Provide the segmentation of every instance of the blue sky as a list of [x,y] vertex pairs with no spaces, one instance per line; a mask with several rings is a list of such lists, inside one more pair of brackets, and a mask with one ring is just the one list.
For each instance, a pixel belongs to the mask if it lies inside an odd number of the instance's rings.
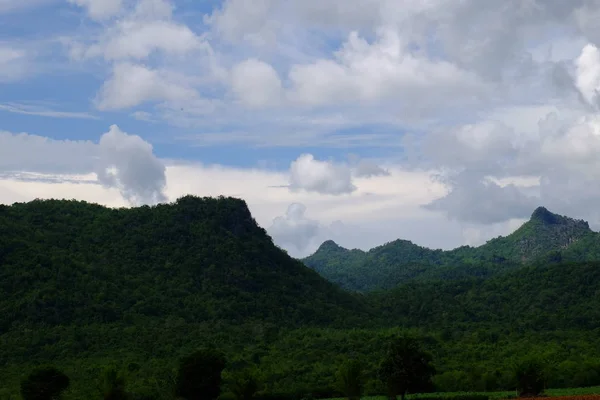
[[[33,48],[32,53],[40,53],[30,67],[33,71],[21,79],[14,79],[3,82],[0,94],[2,129],[11,132],[25,132],[59,140],[97,140],[111,124],[116,124],[127,132],[135,132],[154,145],[156,156],[172,159],[199,160],[205,163],[250,167],[267,164],[273,168],[284,169],[301,153],[308,152],[320,158],[335,158],[344,161],[350,153],[371,157],[387,155],[380,143],[342,144],[332,140],[316,145],[306,143],[278,144],[271,146],[268,142],[248,143],[243,139],[239,143],[231,142],[208,144],[190,142],[190,138],[204,134],[236,132],[244,134],[244,125],[235,122],[236,110],[223,111],[218,122],[211,122],[210,116],[190,126],[176,126],[159,118],[152,117],[152,121],[140,121],[131,114],[138,112],[154,114],[157,102],[153,101],[115,110],[99,110],[94,105],[94,98],[109,72],[100,60],[78,62],[68,57],[69,48],[60,42],[66,39],[73,40],[98,35],[112,23],[117,23],[119,16],[99,21],[88,19],[86,8],[64,1],[41,1],[18,7],[0,15],[0,33],[6,42]],[[170,3],[174,6],[171,22],[188,28],[198,35],[207,34],[210,28],[203,20],[223,5],[212,1],[179,1]],[[350,137],[355,134],[400,132],[399,128],[364,124],[353,127],[335,128],[323,130],[327,135]],[[341,44],[341,37],[336,40],[328,33],[313,36],[319,40],[317,51],[331,52]],[[215,48],[229,50],[233,59],[256,55],[232,43],[215,41]],[[263,53],[266,59],[284,68],[287,57],[278,52],[268,51]],[[223,88],[216,85],[204,88],[203,93],[218,100],[225,96]],[[36,111],[49,111],[88,114],[83,116],[55,116],[34,115]],[[152,55],[145,60],[145,65],[164,63],[160,55]],[[123,4],[132,8],[134,3]],[[294,129],[306,129],[300,125]]]
[[[419,1],[375,0],[234,0],[212,1],[170,0],[0,0],[0,202],[26,201],[38,197],[79,198],[113,206],[170,201],[185,193],[244,197],[260,224],[270,230],[278,243],[297,255],[309,253],[323,240],[331,237],[350,247],[366,248],[401,237],[429,246],[447,248],[467,243],[476,244],[514,229],[539,205],[600,225],[597,211],[600,149],[600,34],[596,28],[600,6],[593,2],[450,0]],[[88,183],[85,190],[75,184],[79,179]]]

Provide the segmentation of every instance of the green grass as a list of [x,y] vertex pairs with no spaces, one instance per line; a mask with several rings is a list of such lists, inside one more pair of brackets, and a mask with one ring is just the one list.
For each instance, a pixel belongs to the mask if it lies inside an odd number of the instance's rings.
[[[517,394],[513,391],[501,391],[497,392],[445,392],[407,395],[407,400],[417,400],[423,397],[438,397],[441,399],[458,395],[488,395],[490,400],[498,400],[506,398],[510,396],[514,396]],[[575,388],[553,389],[548,389],[544,392],[551,397],[581,395],[600,394],[600,386],[593,386],[595,387]],[[366,396],[361,398],[361,400],[387,400],[387,396]],[[344,400],[344,398],[338,398],[336,399],[322,399],[325,400]]]
[[595,387],[576,388],[554,389],[549,389],[545,392],[551,396],[562,396],[579,395],[600,394],[600,386],[593,386]]

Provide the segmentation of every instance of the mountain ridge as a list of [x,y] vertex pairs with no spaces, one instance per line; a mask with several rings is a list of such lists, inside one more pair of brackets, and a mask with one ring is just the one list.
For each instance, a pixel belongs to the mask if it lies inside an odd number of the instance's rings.
[[[461,246],[450,250],[432,249],[420,246],[408,240],[398,239],[373,248],[367,251],[346,249],[331,240],[311,255],[301,260],[308,266],[318,272],[323,276],[347,289],[357,291],[367,291],[377,289],[389,289],[401,283],[415,279],[443,277],[447,277],[453,274],[464,277],[466,269],[473,269],[466,275],[486,276],[525,264],[531,263],[552,253],[554,258],[563,260],[562,256],[558,257],[557,252],[562,253],[581,240],[586,240],[594,246],[600,246],[597,242],[598,234],[590,229],[588,222],[552,213],[541,205],[532,212],[530,219],[509,235],[496,237],[477,247]],[[590,261],[590,258],[567,253],[569,261]]]
[[[0,310],[11,310],[0,315],[0,332],[8,330],[15,322],[52,325],[79,322],[111,322],[135,318],[160,318],[167,315],[180,317],[190,321],[225,320],[233,321],[250,317],[287,323],[330,324],[340,315],[354,313],[354,309],[364,311],[356,300],[275,246],[265,230],[257,225],[244,201],[232,198],[204,198],[185,196],[172,203],[116,209],[76,201],[56,200],[40,200],[0,207]],[[273,305],[265,308],[256,307],[262,302]]]
[[[265,230],[257,225],[243,200],[227,198],[199,198],[191,196],[169,204],[118,209],[74,201],[36,201],[0,207],[0,389],[0,398],[16,398],[24,373],[48,361],[60,367],[75,382],[69,399],[96,398],[99,372],[109,364],[128,372],[128,390],[135,394],[162,393],[157,397],[130,397],[135,398],[170,398],[169,387],[178,359],[204,346],[220,348],[228,356],[227,376],[251,368],[259,369],[268,398],[302,399],[308,393],[320,393],[318,398],[338,397],[334,387],[339,366],[350,353],[365,363],[371,394],[384,393],[376,374],[387,340],[399,333],[428,334],[427,342],[438,350],[440,370],[435,382],[439,390],[510,390],[510,382],[499,378],[507,372],[507,346],[519,358],[553,349],[557,356],[590,370],[577,354],[585,354],[600,367],[600,358],[592,354],[600,347],[595,330],[600,322],[600,263],[564,264],[531,264],[520,268],[491,249],[488,254],[460,248],[452,252],[429,250],[399,239],[393,248],[379,247],[373,254],[405,282],[387,292],[355,294],[342,290],[275,246]],[[600,384],[597,379],[574,380],[572,370],[566,366],[554,380],[555,384],[577,386]],[[365,252],[343,249],[329,241],[324,247],[349,260],[373,261]],[[594,237],[588,235],[571,244],[560,256],[568,258],[593,244]],[[466,368],[484,373],[454,383]],[[415,262],[398,269],[395,261],[407,255]],[[376,284],[345,276],[349,285]],[[537,234],[547,232],[536,223],[531,227]],[[600,251],[585,255],[600,261]],[[454,266],[455,260],[468,262]]]

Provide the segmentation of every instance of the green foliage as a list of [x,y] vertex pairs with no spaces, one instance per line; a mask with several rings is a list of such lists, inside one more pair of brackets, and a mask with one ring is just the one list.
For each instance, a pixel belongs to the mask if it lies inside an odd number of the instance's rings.
[[[548,360],[547,386],[559,388],[600,384],[600,263],[556,264],[557,257],[523,266],[500,251],[504,242],[493,241],[495,249],[475,254],[467,247],[450,253],[418,249],[400,240],[395,249],[385,246],[363,257],[380,261],[409,280],[392,291],[350,295],[281,251],[255,223],[243,202],[235,199],[205,199],[185,197],[172,204],[128,209],[111,209],[76,201],[37,201],[0,208],[0,399],[17,399],[23,372],[51,361],[72,379],[64,400],[103,398],[98,386],[106,365],[114,365],[110,394],[116,398],[172,400],[178,381],[178,359],[206,346],[220,349],[227,359],[222,395],[248,397],[255,384],[243,371],[255,371],[260,385],[253,398],[299,400],[305,397],[324,398],[339,396],[340,366],[350,358],[361,362],[364,395],[384,394],[387,388],[377,377],[389,341],[400,334],[421,338],[421,347],[433,356],[438,373],[432,379],[438,391],[464,391],[515,390],[515,383],[510,366],[531,355]],[[561,228],[566,222],[542,215],[526,226],[506,249],[533,249],[536,242],[562,243],[579,232]],[[571,256],[570,250],[585,245],[592,255],[599,242],[583,236],[560,251],[563,261]],[[398,259],[427,260],[399,269]],[[340,248],[330,250],[348,254],[348,261],[362,252]],[[540,240],[520,242],[533,234],[542,235]],[[552,234],[557,225],[565,235]],[[439,257],[446,261],[430,269]],[[454,265],[454,257],[469,263]]]
[[509,236],[496,238],[477,248],[465,246],[449,251],[427,249],[405,240],[397,240],[375,248],[367,252],[345,249],[330,241],[325,242],[314,254],[304,259],[303,262],[329,280],[347,289],[363,292],[367,291],[391,289],[403,283],[437,280],[462,280],[470,278],[488,278],[525,265],[537,262],[585,261],[600,260],[600,244],[599,235],[591,231],[587,222],[576,220],[550,213],[547,209],[540,207],[534,211],[530,220]]
[[346,361],[342,364],[336,374],[336,385],[338,390],[345,395],[348,400],[359,400],[363,392],[364,379],[363,372],[363,367],[361,362],[355,359]]
[[545,381],[546,379],[544,370],[545,366],[540,360],[531,358],[520,361],[515,367],[515,377],[517,390],[520,396],[525,397],[529,397],[536,396],[542,393],[545,388]]
[[102,380],[102,392],[104,400],[128,400],[130,397],[126,390],[126,380],[125,376],[120,373],[116,367],[112,366],[105,369],[103,373]]
[[256,397],[257,394],[260,389],[260,379],[257,371],[247,368],[237,373],[230,374],[229,379],[232,383],[230,385],[230,389],[236,400],[251,400]]
[[414,393],[431,391],[433,386],[431,380],[436,370],[432,363],[432,355],[423,350],[420,344],[416,339],[405,336],[393,339],[390,343],[380,367],[379,374],[380,377],[387,387],[388,395],[395,397],[400,394],[403,400],[408,392]]
[[205,349],[197,351],[181,360],[176,381],[176,396],[186,400],[213,400],[219,397],[221,386],[222,372],[225,367],[225,360],[224,355],[217,351],[210,349]]
[[35,370],[28,375],[21,383],[21,395],[24,400],[54,400],[59,399],[62,393],[69,387],[70,381],[66,375],[54,367],[43,367]]

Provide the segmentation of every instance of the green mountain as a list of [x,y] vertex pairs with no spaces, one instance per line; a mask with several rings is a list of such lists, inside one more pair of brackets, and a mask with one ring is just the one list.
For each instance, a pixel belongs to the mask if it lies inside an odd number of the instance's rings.
[[[541,258],[549,260],[588,261],[600,259],[600,241],[597,234],[591,231],[587,222],[553,214],[544,207],[539,207],[533,213],[531,219],[510,235],[493,239],[478,247],[463,246],[450,251],[434,250],[422,247],[405,240],[397,240],[367,251],[345,249],[330,241],[325,242],[314,254],[304,259],[303,262],[329,280],[349,290],[364,291],[390,289],[404,282],[415,280],[442,279],[458,279],[468,277],[488,277],[535,261]],[[595,254],[594,257],[585,257],[586,253]],[[592,248],[598,249],[598,253],[593,253]],[[558,256],[564,253],[565,257]]]
[[[600,265],[596,263],[556,264],[579,248],[599,248],[586,224],[537,211],[531,221],[511,236],[497,239],[479,248],[463,247],[450,252],[426,249],[402,240],[366,252],[344,249],[329,241],[321,245],[321,255],[329,254],[346,263],[357,260],[356,266],[379,259],[389,271],[398,270],[396,260],[411,260],[395,278],[405,282],[391,291],[360,294],[344,291],[275,246],[264,230],[257,226],[244,202],[233,198],[201,198],[186,196],[171,204],[117,210],[77,201],[37,201],[0,207],[0,400],[18,398],[20,379],[37,365],[52,363],[71,377],[72,385],[64,400],[102,398],[98,391],[103,369],[111,364],[125,374],[132,399],[169,399],[178,359],[201,347],[216,347],[226,353],[227,365],[224,375],[224,393],[231,389],[236,372],[256,368],[265,398],[301,399],[309,393],[316,398],[340,397],[334,386],[338,367],[350,357],[364,363],[367,394],[385,393],[376,373],[389,337],[406,332],[422,337],[435,358],[438,374],[434,380],[438,390],[513,390],[510,365],[531,355],[559,361],[552,365],[549,386],[560,387],[600,384],[600,313]],[[526,266],[521,265],[521,258],[531,253],[543,254]],[[544,253],[549,248],[562,250],[561,254]],[[503,251],[510,245],[518,253]]]

